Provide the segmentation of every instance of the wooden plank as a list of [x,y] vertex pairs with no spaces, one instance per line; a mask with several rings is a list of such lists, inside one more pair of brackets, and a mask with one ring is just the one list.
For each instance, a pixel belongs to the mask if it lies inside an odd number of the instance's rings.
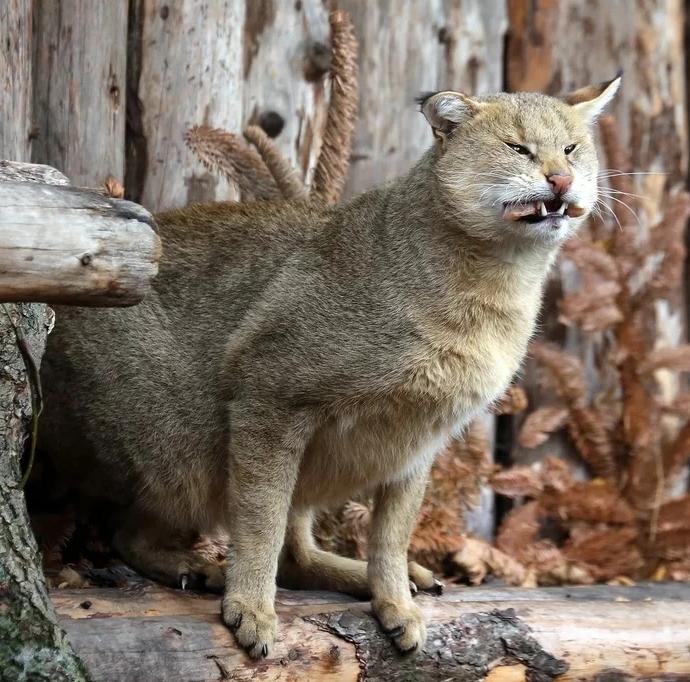
[[242,35],[246,3],[227,0],[209,3],[203,0],[135,0],[131,6],[130,57],[128,88],[130,137],[127,153],[127,196],[154,211],[186,205],[191,202],[236,199],[236,190],[225,181],[206,170],[185,146],[183,135],[191,125],[203,124],[240,132],[242,116]]
[[94,192],[71,187],[41,184],[45,179],[66,183],[64,176],[57,176],[50,167],[0,162],[0,227],[3,237],[0,246],[0,301],[31,301],[89,305],[131,305],[139,302],[150,289],[160,255],[160,241],[154,230],[151,215],[133,202],[111,199]]
[[0,4],[0,70],[2,86],[0,90],[0,158],[11,158],[21,161],[28,161],[30,157],[31,97],[31,0],[6,0]]
[[[404,679],[412,668],[420,680],[428,660],[435,660],[434,669],[422,679],[468,679],[456,665],[472,648],[478,650],[493,638],[490,624],[495,619],[513,627],[515,652],[523,651],[527,669],[517,658],[505,655],[491,662],[492,680],[524,679],[530,665],[535,665],[526,653],[530,636],[543,659],[564,660],[571,666],[557,680],[595,679],[597,675],[616,674],[613,679],[629,680],[690,675],[687,634],[690,629],[690,586],[651,584],[629,588],[600,586],[581,588],[547,588],[449,589],[440,599],[421,595],[416,601],[427,616],[431,633],[427,649],[411,662],[395,652],[373,621],[368,604],[335,595],[279,590],[277,600],[280,632],[274,655],[263,663],[253,663],[236,649],[231,634],[220,623],[218,597],[177,591],[151,585],[127,591],[114,589],[56,590],[51,593],[65,630],[97,679],[163,681],[232,679],[281,680],[311,679],[357,680],[361,665],[368,665],[364,680]],[[439,655],[442,637],[457,657]],[[480,643],[472,639],[473,631],[488,638]],[[459,636],[454,628],[461,625],[468,629]]]
[[124,84],[126,65],[127,3],[122,1],[96,2],[89,0],[38,0],[34,5],[34,35],[41,37],[34,44],[34,123],[37,129],[31,157],[35,162],[49,164],[64,172],[75,185],[92,186],[101,185],[110,175],[122,181],[124,175],[124,142],[125,120]]

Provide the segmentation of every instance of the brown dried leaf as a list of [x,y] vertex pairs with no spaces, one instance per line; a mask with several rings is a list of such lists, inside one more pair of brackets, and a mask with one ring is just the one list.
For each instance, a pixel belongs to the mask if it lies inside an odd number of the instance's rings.
[[538,500],[545,511],[552,514],[565,521],[579,520],[594,523],[603,523],[620,525],[631,524],[635,521],[635,515],[632,509],[616,489],[602,479],[575,483],[564,491],[546,490]]
[[499,471],[493,474],[490,478],[490,483],[495,492],[510,497],[536,497],[543,491],[543,486],[540,474],[534,468],[526,466],[514,466],[509,469]]
[[650,373],[661,368],[676,371],[690,371],[690,344],[674,347],[669,347],[657,348],[650,352],[646,359],[639,369],[640,373]]
[[498,415],[509,415],[521,413],[527,409],[528,405],[528,399],[526,393],[522,387],[512,383],[508,388],[504,394],[491,408],[492,413]]
[[536,447],[544,443],[552,433],[559,430],[566,424],[569,414],[568,410],[559,406],[545,406],[538,409],[528,415],[521,428],[518,440],[523,447],[530,448]]

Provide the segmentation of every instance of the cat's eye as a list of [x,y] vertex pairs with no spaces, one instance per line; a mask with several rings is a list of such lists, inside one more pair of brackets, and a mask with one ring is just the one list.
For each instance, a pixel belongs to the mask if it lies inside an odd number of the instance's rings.
[[532,156],[532,154],[528,148],[522,145],[518,144],[510,143],[506,143],[508,147],[509,147],[516,152],[522,155],[528,156]]
[[564,150],[565,155],[568,155],[572,153],[575,149],[577,145],[576,144],[572,144],[565,147]]

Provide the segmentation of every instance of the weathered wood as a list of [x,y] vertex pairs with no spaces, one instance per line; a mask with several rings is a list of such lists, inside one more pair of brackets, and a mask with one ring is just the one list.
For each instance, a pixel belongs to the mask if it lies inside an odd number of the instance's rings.
[[30,156],[31,100],[32,93],[31,80],[31,0],[6,0],[0,4],[0,75],[2,86],[0,90],[0,158],[11,158],[27,162]]
[[55,170],[48,167],[4,162],[0,166],[0,174],[10,177],[33,181],[0,180],[0,301],[33,301],[88,305],[122,306],[135,304],[145,296],[157,271],[157,264],[160,254],[160,241],[154,230],[151,215],[141,207],[128,201],[111,199],[89,190],[41,184],[35,179],[55,178]]
[[128,107],[127,196],[154,211],[180,206],[196,201],[207,201],[238,198],[235,189],[205,169],[185,145],[183,135],[191,125],[204,124],[237,132],[241,131],[242,91],[242,35],[246,3],[227,0],[211,3],[200,0],[137,0],[131,4],[129,47]]
[[224,679],[283,680],[300,679],[325,680],[369,680],[479,680],[491,670],[490,680],[548,680],[604,679],[604,674],[618,675],[610,679],[632,680],[690,675],[687,636],[690,626],[690,586],[657,584],[627,588],[608,587],[516,589],[451,589],[441,598],[421,596],[416,599],[430,621],[428,646],[413,659],[399,656],[370,615],[370,606],[337,594],[279,591],[277,603],[281,629],[274,655],[266,662],[252,663],[236,648],[232,637],[219,620],[219,599],[208,595],[192,594],[151,586],[128,589],[57,590],[51,593],[62,623],[95,678],[103,680],[191,681]]
[[506,12],[503,0],[435,0],[428,2],[409,2],[344,0],[338,5],[351,14],[359,44],[360,102],[351,169],[346,192],[352,194],[396,176],[408,169],[433,142],[432,133],[413,100],[422,92],[443,89],[456,89],[479,94],[502,90],[503,36],[506,26]]
[[329,26],[326,4],[320,0],[304,0],[298,3],[259,0],[248,3],[243,40],[243,125],[254,123],[261,126],[272,137],[283,154],[310,180],[310,172],[315,164],[321,145],[328,100],[326,76],[330,63]]
[[[77,682],[87,677],[58,624],[54,608],[48,596],[36,542],[31,530],[23,492],[20,486],[22,467],[29,466],[22,456],[34,414],[38,386],[34,384],[35,376],[30,369],[33,363],[38,370],[45,348],[47,335],[53,323],[53,313],[47,306],[39,304],[0,305],[0,450],[0,680],[35,680]],[[55,173],[41,173],[41,167],[21,165],[32,170],[24,174],[23,180],[61,183],[67,181]],[[0,181],[20,175],[19,165],[0,164]],[[17,121],[16,130],[23,130],[24,121]],[[13,122],[9,120],[4,123],[9,127]]]
[[122,181],[124,174],[124,128],[125,120],[124,85],[126,61],[127,2],[94,2],[87,0],[38,0],[34,5],[34,35],[38,37],[34,42],[34,112],[35,138],[31,157],[35,162],[49,164],[64,172],[75,185],[94,186],[103,183],[110,175]]

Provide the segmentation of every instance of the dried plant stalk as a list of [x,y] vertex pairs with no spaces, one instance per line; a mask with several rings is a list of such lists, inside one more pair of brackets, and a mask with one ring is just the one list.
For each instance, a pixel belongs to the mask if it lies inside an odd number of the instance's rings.
[[563,407],[557,406],[544,406],[530,413],[522,425],[518,439],[521,446],[528,448],[533,448],[538,446],[545,442],[552,433],[562,428],[567,422],[569,415],[569,411]]
[[349,163],[358,103],[357,58],[357,43],[350,18],[346,12],[338,10],[330,14],[329,19],[331,30],[332,55],[331,70],[331,95],[321,151],[315,170],[312,186],[312,191],[331,203],[338,202],[344,188]]
[[203,125],[190,128],[185,135],[185,142],[205,167],[211,171],[219,173],[238,186],[243,200],[266,199],[278,198],[280,194],[275,181],[259,154],[243,140],[237,136],[222,130]]
[[245,129],[244,134],[245,139],[254,145],[274,180],[282,196],[287,199],[302,199],[308,197],[308,191],[297,172],[279,150],[271,138],[258,126],[250,126]]
[[528,406],[528,399],[525,390],[519,385],[513,384],[508,387],[503,396],[490,408],[492,413],[498,415],[508,415],[517,414],[525,411]]

